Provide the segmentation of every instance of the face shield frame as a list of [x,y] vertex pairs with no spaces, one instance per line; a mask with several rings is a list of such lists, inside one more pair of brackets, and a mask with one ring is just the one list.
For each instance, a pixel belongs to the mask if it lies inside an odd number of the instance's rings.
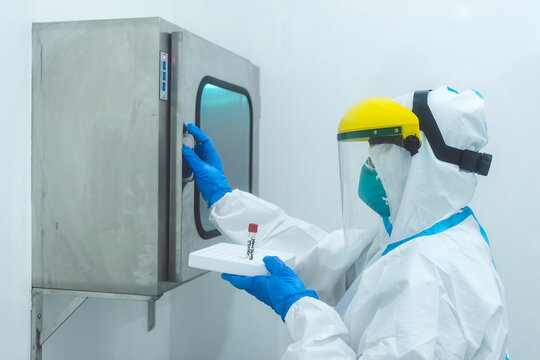
[[384,144],[382,143],[394,144],[404,148],[413,156],[417,153],[421,145],[420,139],[415,135],[407,135],[404,139],[403,131],[401,126],[390,127],[362,130],[358,130],[338,133],[337,138],[338,142],[345,141],[366,141],[371,145]]

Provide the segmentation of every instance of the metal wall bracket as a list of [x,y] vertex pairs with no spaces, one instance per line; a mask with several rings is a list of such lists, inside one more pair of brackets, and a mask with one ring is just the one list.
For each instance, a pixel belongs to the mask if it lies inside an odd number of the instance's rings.
[[147,331],[151,331],[155,326],[155,318],[156,308],[155,301],[148,301],[147,304],[147,315],[148,313],[147,320]]
[[42,351],[40,343],[40,337],[42,329],[42,295],[32,292],[32,299],[31,322],[31,328],[32,332],[31,337],[31,360],[42,360]]
[[[31,360],[42,360],[42,346],[60,327],[89,297],[110,299],[146,301],[148,314],[147,326],[147,330],[150,331],[155,327],[155,312],[156,310],[155,303],[161,296],[152,296],[105,293],[75,291],[37,288],[33,288],[32,290],[31,335]],[[43,313],[43,295],[65,295],[74,297],[70,303],[61,311],[47,327],[43,329],[42,315]]]

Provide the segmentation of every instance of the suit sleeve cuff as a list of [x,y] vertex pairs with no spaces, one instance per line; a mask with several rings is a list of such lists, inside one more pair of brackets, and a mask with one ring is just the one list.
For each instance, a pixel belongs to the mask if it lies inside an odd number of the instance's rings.
[[334,309],[325,303],[317,299],[310,297],[303,297],[294,303],[290,308],[285,318],[285,323],[288,329],[290,335],[293,341],[299,341],[320,338],[324,333],[323,337],[332,337],[336,336],[340,337],[346,342],[348,342],[349,332],[343,321]]

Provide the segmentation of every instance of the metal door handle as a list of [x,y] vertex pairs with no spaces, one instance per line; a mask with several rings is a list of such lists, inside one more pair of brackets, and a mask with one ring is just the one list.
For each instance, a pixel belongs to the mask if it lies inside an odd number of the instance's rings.
[[[183,184],[185,184],[193,181],[194,179],[194,174],[187,164],[187,163],[184,158],[183,161],[183,169],[182,180]],[[193,149],[194,149],[195,140],[192,134],[191,134],[186,131],[184,131],[183,138],[183,144],[184,146],[188,146]],[[191,175],[187,176],[188,172],[191,171]]]

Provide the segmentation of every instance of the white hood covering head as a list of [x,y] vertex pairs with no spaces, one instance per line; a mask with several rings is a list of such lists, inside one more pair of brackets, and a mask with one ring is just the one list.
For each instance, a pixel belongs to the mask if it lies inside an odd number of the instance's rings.
[[[393,226],[390,243],[398,241],[417,234],[438,222],[458,212],[472,200],[476,186],[476,174],[462,170],[457,165],[437,160],[425,135],[421,133],[422,144],[417,154],[411,157],[407,151],[395,145],[379,145],[370,150],[370,154],[387,194],[391,214],[390,221]],[[484,109],[484,101],[476,91],[468,90],[458,94],[445,86],[429,92],[428,104],[447,145],[464,150],[479,151],[488,143],[488,137]],[[414,91],[393,100],[412,111]]]

